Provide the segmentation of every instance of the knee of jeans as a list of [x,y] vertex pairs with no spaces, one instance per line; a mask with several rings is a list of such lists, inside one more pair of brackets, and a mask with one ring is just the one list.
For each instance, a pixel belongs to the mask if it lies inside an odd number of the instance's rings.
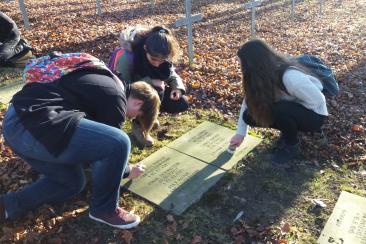
[[113,141],[111,144],[111,148],[112,152],[119,154],[126,155],[124,154],[128,155],[131,149],[131,144],[130,139],[126,133],[122,131],[119,131],[121,132],[115,135],[114,136]]

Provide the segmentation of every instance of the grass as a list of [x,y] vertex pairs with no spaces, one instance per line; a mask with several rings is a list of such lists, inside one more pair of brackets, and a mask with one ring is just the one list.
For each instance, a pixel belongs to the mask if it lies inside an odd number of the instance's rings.
[[[190,243],[198,236],[206,243],[234,243],[235,237],[232,229],[245,230],[245,241],[254,241],[259,240],[259,233],[262,239],[274,237],[286,240],[290,243],[315,243],[329,216],[341,191],[347,191],[362,196],[366,196],[365,184],[366,180],[358,172],[343,167],[335,168],[331,160],[310,158],[296,161],[291,169],[287,170],[274,169],[271,165],[269,159],[269,153],[273,140],[277,137],[278,132],[266,129],[251,129],[250,134],[264,138],[263,142],[232,169],[213,187],[203,195],[200,201],[194,204],[180,216],[173,216],[174,222],[166,216],[171,214],[162,210],[140,197],[128,192],[122,191],[121,196],[121,201],[124,207],[139,214],[143,220],[141,226],[132,231],[133,235],[133,243]],[[178,116],[164,115],[160,116],[160,128],[152,133],[155,138],[160,138],[152,148],[141,149],[135,146],[132,151],[130,163],[137,163],[170,142],[177,138],[206,120],[234,129],[236,118],[228,118],[213,110],[193,109]],[[64,232],[68,234],[64,239],[74,242],[97,235],[101,243],[116,243],[119,237],[116,231],[108,227],[96,224],[88,219],[84,212],[77,215],[75,220],[63,220],[67,225],[60,235]],[[288,223],[291,228],[287,234],[279,235],[279,227],[284,223]],[[328,205],[324,208],[314,207],[312,199],[319,199]],[[241,221],[233,222],[234,218],[241,211],[245,211]],[[126,123],[124,130],[130,131],[131,123]],[[317,159],[319,166],[308,163]],[[260,233],[261,228],[269,230],[266,234]],[[72,227],[77,224],[77,231],[73,234]],[[86,198],[90,196],[90,186]],[[45,232],[45,236],[50,235]]]
[[[334,169],[329,161],[320,159],[318,167],[308,162],[312,160],[297,160],[291,170],[281,170],[273,169],[269,162],[268,154],[273,140],[277,135],[276,131],[259,129],[250,133],[265,138],[262,143],[244,159],[239,162],[236,168],[231,169],[214,187],[204,194],[201,200],[192,206],[181,216],[176,217],[178,225],[173,236],[167,235],[165,230],[169,224],[166,220],[167,213],[145,202],[151,212],[145,216],[146,221],[137,232],[135,243],[143,243],[149,238],[153,237],[154,243],[163,243],[166,239],[170,243],[190,243],[192,236],[200,234],[207,243],[233,243],[233,235],[229,232],[235,225],[238,229],[241,224],[232,222],[238,212],[244,210],[243,220],[251,226],[270,226],[275,229],[285,222],[290,224],[292,230],[282,237],[290,243],[315,243],[330,214],[341,191],[345,190],[366,197],[364,178],[355,177],[354,173],[346,168]],[[193,110],[178,117],[162,116],[161,120],[162,128],[167,127],[169,138],[164,138],[152,148],[142,151],[134,147],[131,162],[138,162],[159,148],[183,134],[203,121],[208,120],[235,129],[235,122],[224,118],[222,115],[213,111]],[[312,202],[313,198],[322,200],[327,204],[326,208],[315,207]],[[141,204],[141,198],[136,203],[134,195],[128,205],[135,206]],[[188,227],[182,229],[185,223],[189,223]],[[252,240],[256,239],[252,236]]]

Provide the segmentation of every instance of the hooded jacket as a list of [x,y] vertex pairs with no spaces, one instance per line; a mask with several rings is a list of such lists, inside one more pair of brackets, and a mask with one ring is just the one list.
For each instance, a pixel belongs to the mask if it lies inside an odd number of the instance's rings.
[[[146,52],[137,48],[133,51],[132,44],[138,40],[142,33],[147,31],[147,29],[143,27],[131,27],[121,32],[119,42],[120,40],[120,49],[123,50],[116,63],[114,71],[118,74],[119,78],[123,80],[128,83],[140,80],[146,81],[147,83],[152,84],[152,79],[157,79],[164,80],[167,85],[174,89],[180,89],[184,95],[185,91],[185,87],[182,80],[176,72],[174,66],[169,62],[165,62],[158,67],[153,67],[148,61],[146,57]],[[134,67],[137,63],[142,65],[139,67]]]

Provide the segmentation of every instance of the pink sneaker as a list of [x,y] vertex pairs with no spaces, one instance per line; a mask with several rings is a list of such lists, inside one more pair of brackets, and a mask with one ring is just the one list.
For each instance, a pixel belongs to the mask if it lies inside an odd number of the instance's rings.
[[121,208],[116,208],[115,212],[110,213],[106,214],[94,215],[94,216],[90,213],[89,212],[89,217],[94,220],[120,229],[129,229],[135,227],[140,223],[140,219],[139,216],[130,213],[126,211]]

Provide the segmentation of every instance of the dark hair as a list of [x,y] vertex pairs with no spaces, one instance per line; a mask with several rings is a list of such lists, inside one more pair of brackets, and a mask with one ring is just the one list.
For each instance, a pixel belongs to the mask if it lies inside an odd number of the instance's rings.
[[135,40],[132,46],[134,54],[134,63],[133,67],[134,80],[137,80],[143,77],[148,76],[153,79],[167,80],[170,76],[171,72],[171,63],[167,61],[162,64],[158,67],[151,65],[146,56],[146,52],[153,56],[165,59],[169,59],[172,61],[176,60],[179,55],[179,47],[170,29],[160,26],[156,26],[152,28],[142,31],[136,35]]
[[165,59],[169,59],[174,62],[178,59],[180,51],[178,43],[175,38],[173,32],[169,29],[163,26],[156,26],[145,32],[142,32],[140,36],[135,39],[139,40],[133,45],[135,49],[142,49],[146,45],[146,51],[153,56],[157,57],[161,57]]
[[286,91],[282,81],[282,77],[285,71],[289,66],[296,65],[284,57],[277,53],[262,40],[255,39],[247,42],[238,50],[237,54],[241,63],[241,69],[243,76],[243,88],[245,95],[249,115],[253,118],[258,125],[269,127],[273,122],[272,115],[272,106],[275,101],[278,90]]

